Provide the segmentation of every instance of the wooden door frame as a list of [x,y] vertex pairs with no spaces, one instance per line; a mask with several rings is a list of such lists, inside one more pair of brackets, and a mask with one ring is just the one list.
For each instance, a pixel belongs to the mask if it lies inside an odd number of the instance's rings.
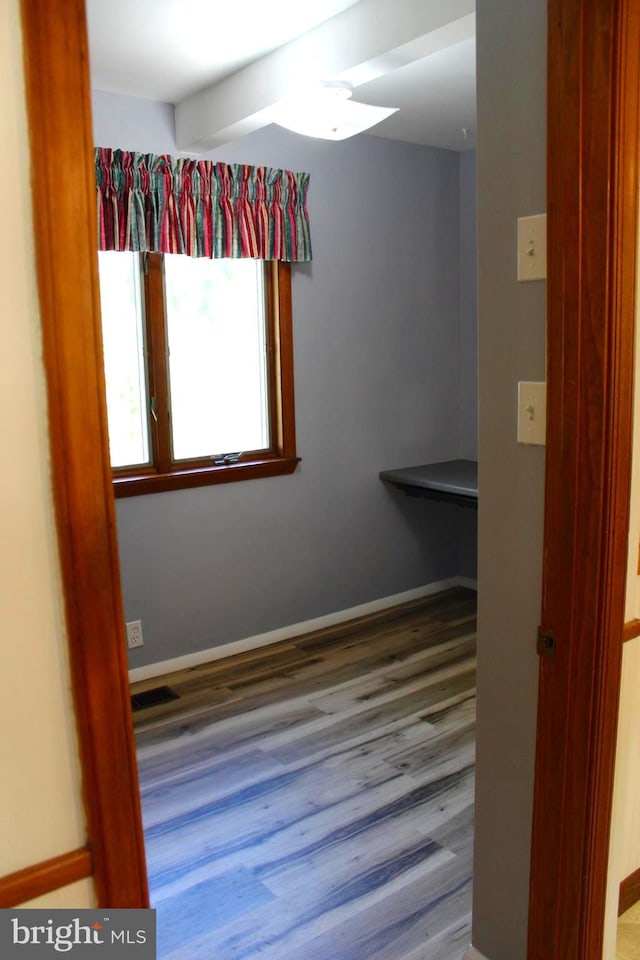
[[638,86],[640,39],[640,0],[549,0],[548,61],[548,420],[542,616],[543,632],[551,637],[553,655],[540,657],[529,923],[529,960],[598,960],[602,957],[618,707],[622,654],[631,473],[638,182]]
[[108,445],[97,270],[97,234],[90,90],[84,0],[21,0],[24,59],[32,175],[36,261],[48,398],[51,467],[73,691],[82,773],[87,835],[98,907],[125,908],[148,906],[147,881],[130,702],[112,482]]
[[[621,648],[630,468],[633,298],[636,234],[638,0],[549,0],[549,398],[543,611],[545,625],[555,632],[555,659],[540,660],[540,697],[531,890],[529,960],[600,960]],[[104,397],[96,265],[93,158],[84,0],[21,0],[33,178],[37,264],[49,407],[53,483],[75,704],[83,772],[88,835],[99,904],[113,907],[147,906],[148,896],[130,707]]]

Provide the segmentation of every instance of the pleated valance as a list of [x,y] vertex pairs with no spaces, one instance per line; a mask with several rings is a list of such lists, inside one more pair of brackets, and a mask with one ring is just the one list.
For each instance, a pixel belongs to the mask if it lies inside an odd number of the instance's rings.
[[254,258],[270,260],[301,261],[311,260],[310,230],[306,203],[309,175],[285,170],[133,152],[108,148],[97,148],[95,152],[99,249],[105,251],[134,251],[185,254],[192,257],[227,258]]

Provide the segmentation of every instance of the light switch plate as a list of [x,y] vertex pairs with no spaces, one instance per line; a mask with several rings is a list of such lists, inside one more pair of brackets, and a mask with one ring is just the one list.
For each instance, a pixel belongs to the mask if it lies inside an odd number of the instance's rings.
[[518,418],[517,439],[518,443],[544,445],[546,438],[546,382],[518,382]]
[[518,265],[517,270],[518,281],[524,281],[545,279],[547,275],[547,263],[546,214],[537,215],[519,218],[517,222],[517,248],[518,252],[517,261]]

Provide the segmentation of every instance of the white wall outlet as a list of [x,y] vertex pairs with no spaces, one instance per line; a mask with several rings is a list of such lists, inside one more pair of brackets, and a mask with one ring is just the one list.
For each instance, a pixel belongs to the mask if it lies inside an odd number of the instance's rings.
[[517,281],[524,281],[545,279],[547,275],[547,241],[546,237],[547,227],[547,219],[546,214],[519,218],[517,222]]
[[128,622],[126,624],[127,643],[129,650],[143,646],[144,640],[143,642],[142,624],[140,620]]
[[518,382],[518,416],[517,439],[518,443],[544,445],[546,440],[546,382]]

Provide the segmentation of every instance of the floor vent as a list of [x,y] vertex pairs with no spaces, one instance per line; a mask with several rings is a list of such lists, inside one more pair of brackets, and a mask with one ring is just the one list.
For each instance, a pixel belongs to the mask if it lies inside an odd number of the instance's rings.
[[132,695],[131,698],[132,710],[135,712],[147,708],[179,699],[179,695],[174,692],[169,686],[161,686],[149,690]]

